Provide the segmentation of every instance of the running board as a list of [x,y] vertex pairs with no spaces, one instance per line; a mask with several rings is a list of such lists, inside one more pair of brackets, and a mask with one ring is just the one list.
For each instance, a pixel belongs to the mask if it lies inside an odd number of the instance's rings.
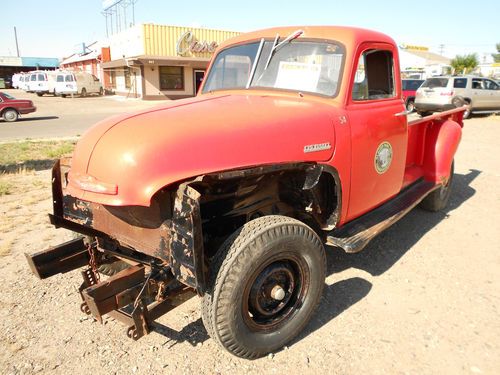
[[342,248],[346,253],[355,253],[361,251],[373,238],[399,220],[425,198],[425,197],[439,186],[432,183],[420,180],[407,188],[392,199],[379,207],[339,228],[332,231],[327,237],[326,244]]

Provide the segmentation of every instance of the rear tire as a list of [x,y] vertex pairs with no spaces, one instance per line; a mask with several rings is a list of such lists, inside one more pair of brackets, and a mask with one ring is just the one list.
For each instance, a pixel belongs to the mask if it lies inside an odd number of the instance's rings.
[[104,93],[104,91],[102,87],[99,89],[99,94],[98,92],[99,96],[102,96]]
[[445,185],[435,190],[425,197],[420,204],[420,207],[428,211],[435,212],[443,210],[446,206],[448,202],[449,198],[451,194],[454,172],[454,162],[452,162],[450,177]]
[[412,113],[415,109],[414,101],[413,99],[409,99],[406,104],[406,108],[407,112]]
[[14,122],[18,120],[19,115],[17,111],[13,109],[6,109],[3,113],[2,118],[7,122]]
[[282,216],[264,216],[248,222],[225,241],[212,261],[210,269],[210,281],[202,302],[202,317],[206,328],[211,337],[229,352],[239,357],[251,359],[260,357],[281,348],[301,331],[310,319],[320,299],[324,284],[326,263],[323,244],[315,232],[305,224],[295,219]]
[[80,96],[81,94],[81,97],[85,97],[87,96],[87,92],[85,88],[82,88],[81,92]]
[[43,94],[42,92],[37,92],[36,95],[40,97],[44,95]]
[[463,114],[463,119],[467,119],[471,117],[471,104],[461,97],[455,97],[454,99],[453,97],[452,104],[456,107],[454,108],[459,108],[464,106],[465,104],[466,108],[466,109]]

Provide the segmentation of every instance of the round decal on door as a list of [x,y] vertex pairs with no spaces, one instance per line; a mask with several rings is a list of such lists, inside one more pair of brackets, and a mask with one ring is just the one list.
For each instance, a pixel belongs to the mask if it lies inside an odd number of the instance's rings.
[[375,168],[377,173],[381,174],[386,172],[389,168],[391,164],[392,160],[393,152],[391,144],[388,142],[382,142],[378,147],[375,156]]

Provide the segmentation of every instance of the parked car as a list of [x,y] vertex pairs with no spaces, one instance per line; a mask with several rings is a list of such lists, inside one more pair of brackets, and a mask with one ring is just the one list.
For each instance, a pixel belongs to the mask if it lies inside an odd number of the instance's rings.
[[[418,205],[433,212],[444,209],[453,190],[453,159],[461,138],[463,108],[454,109],[433,118],[408,121],[401,97],[398,46],[387,35],[363,29],[342,27],[306,26],[300,29],[288,27],[262,30],[233,37],[217,48],[198,96],[136,113],[102,120],[80,138],[71,159],[65,158],[55,163],[52,174],[53,225],[80,233],[81,237],[26,257],[31,269],[40,279],[84,267],[80,310],[101,320],[106,313],[128,324],[127,335],[135,340],[151,332],[153,320],[197,293],[202,298],[201,315],[208,334],[232,355],[253,359],[281,349],[306,326],[322,296],[326,267],[325,244],[352,253],[360,251],[376,236]],[[98,270],[115,276],[100,281]]]
[[500,112],[500,86],[495,81],[485,78],[473,76],[462,76],[458,77],[448,76],[441,76],[427,79],[417,91],[415,102],[415,107],[418,113],[423,116],[427,115],[433,112],[460,107],[465,105],[467,109],[464,114],[464,118],[468,118],[473,113],[491,113]]
[[424,80],[418,79],[402,79],[402,87],[403,99],[405,103],[406,108],[408,112],[414,112],[414,105],[416,93],[417,89],[421,86]]
[[23,99],[17,99],[10,95],[4,92],[0,92],[0,116],[7,122],[13,122],[17,120],[20,115],[31,113],[36,111],[36,108],[31,100]]
[[55,82],[55,95],[60,95],[64,97],[68,95],[79,95],[83,97],[93,93],[99,95],[103,95],[104,90],[102,85],[98,78],[91,74],[86,72],[76,72],[60,71],[56,73]]
[[27,85],[28,87],[27,91],[36,93],[39,96],[50,93],[54,95],[55,77],[55,71],[34,71],[36,72],[31,72],[29,80]]

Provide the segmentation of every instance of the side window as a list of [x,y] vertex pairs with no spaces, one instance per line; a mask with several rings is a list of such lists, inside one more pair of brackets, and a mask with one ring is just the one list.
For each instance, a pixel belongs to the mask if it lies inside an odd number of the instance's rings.
[[486,79],[482,81],[483,82],[485,89],[490,90],[499,90],[499,86],[493,81]]
[[384,50],[368,50],[363,53],[359,59],[354,81],[352,96],[353,100],[375,100],[395,97],[394,73],[392,52]]
[[454,88],[466,88],[467,79],[465,78],[455,78],[454,81]]
[[472,79],[472,89],[483,89],[482,80],[480,79]]

